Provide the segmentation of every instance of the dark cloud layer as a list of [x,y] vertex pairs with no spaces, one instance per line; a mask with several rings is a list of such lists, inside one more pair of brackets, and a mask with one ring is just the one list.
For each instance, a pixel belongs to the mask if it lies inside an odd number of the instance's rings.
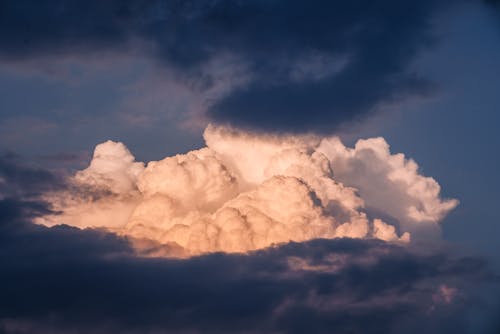
[[[408,248],[373,240],[340,239],[336,240],[316,240],[305,243],[292,243],[243,255],[214,254],[187,259],[142,258],[135,255],[127,240],[99,230],[81,230],[66,226],[48,228],[30,223],[31,217],[48,212],[51,208],[32,196],[36,191],[28,191],[29,196],[3,197],[0,202],[0,329],[2,333],[313,333],[476,333],[478,329],[470,326],[470,310],[482,305],[475,299],[482,285],[491,279],[485,263],[480,258],[454,257],[442,251],[419,253]],[[48,178],[39,169],[23,166],[23,175],[39,185],[35,180]],[[12,172],[4,184],[27,186]]]
[[207,70],[206,65],[211,61],[231,56],[245,67],[246,84],[232,87],[227,95],[207,102],[208,114],[213,120],[256,129],[298,131],[314,130],[319,131],[332,130],[345,123],[354,121],[374,111],[382,104],[398,101],[405,97],[427,95],[432,89],[427,81],[411,71],[410,67],[415,55],[434,41],[432,20],[439,9],[456,1],[444,0],[400,1],[396,0],[354,1],[152,1],[25,1],[5,1],[0,4],[0,56],[5,59],[17,59],[77,54],[107,50],[125,52],[133,41],[139,41],[142,49],[179,73],[203,84],[196,87],[209,87],[215,84],[216,72],[230,65],[222,61],[214,68]]
[[484,3],[490,5],[496,6],[500,5],[500,1],[498,0],[483,0]]
[[5,197],[21,198],[26,199],[37,197],[43,193],[49,191],[59,189],[64,186],[64,182],[62,178],[47,170],[39,167],[27,165],[25,161],[21,157],[14,153],[4,153],[0,155],[0,198]]
[[[7,333],[123,332],[194,333],[302,333],[306,332],[321,333],[381,333],[420,332],[424,329],[432,333],[466,333],[467,323],[460,320],[466,311],[465,305],[469,302],[467,288],[478,281],[485,267],[475,259],[453,260],[442,254],[427,256],[413,254],[404,249],[379,242],[348,240],[319,240],[303,244],[292,244],[247,255],[229,255],[217,254],[186,260],[146,259],[135,258],[124,240],[96,231],[82,231],[67,227],[48,228],[20,223],[14,228],[1,227],[0,265],[2,278],[0,306],[0,328]],[[458,299],[447,305],[439,294],[440,285],[447,283],[459,289]],[[339,257],[348,262],[338,268]]]
[[500,0],[483,0],[483,3],[487,5],[491,10],[492,15],[494,16],[497,21],[497,24],[500,23]]

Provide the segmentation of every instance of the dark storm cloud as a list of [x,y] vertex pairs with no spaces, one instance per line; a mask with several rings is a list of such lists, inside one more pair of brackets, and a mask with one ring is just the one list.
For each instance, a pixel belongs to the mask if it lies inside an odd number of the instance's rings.
[[[67,333],[105,333],[116,332],[139,333],[196,333],[302,333],[306,332],[323,333],[339,332],[346,333],[409,333],[427,330],[432,333],[465,333],[460,317],[464,311],[466,284],[476,283],[484,271],[484,264],[474,259],[453,260],[444,255],[424,256],[413,254],[402,248],[374,241],[346,240],[319,240],[303,244],[292,244],[247,255],[232,255],[214,254],[186,260],[148,259],[134,258],[126,242],[108,234],[65,227],[48,228],[21,223],[16,229],[1,229],[0,273],[2,277],[0,308],[0,327],[6,333]],[[440,284],[452,284],[459,289],[460,296],[449,305],[440,302],[438,297]],[[307,264],[304,268],[291,265],[291,258],[297,263]],[[339,267],[336,258],[343,258],[348,263]]]
[[375,240],[344,239],[311,241],[306,243],[291,243],[247,254],[212,254],[186,259],[144,258],[136,255],[127,240],[103,231],[60,226],[50,228],[31,223],[31,219],[52,210],[36,195],[59,186],[58,178],[50,172],[24,164],[16,154],[2,156],[2,182],[0,208],[0,333],[301,333],[474,333],[478,331],[468,323],[471,312],[484,305],[477,299],[484,283],[496,281],[482,260],[468,257],[454,257],[443,251],[418,252],[410,248]]
[[500,21],[500,0],[483,0],[483,3],[489,8],[496,19],[498,24]]
[[500,6],[500,0],[483,0],[484,3],[488,5],[496,6]]
[[47,170],[36,166],[29,166],[21,157],[14,153],[8,152],[0,155],[0,198],[4,197],[25,199],[29,198],[36,197],[45,192],[58,189],[64,187],[64,182],[62,178]]
[[[232,87],[227,95],[208,102],[208,115],[214,120],[257,129],[297,131],[312,130],[333,130],[343,123],[354,121],[374,111],[381,104],[397,101],[405,97],[426,95],[432,89],[428,82],[411,71],[410,66],[416,54],[434,41],[432,20],[439,9],[454,1],[421,0],[417,1],[384,0],[368,1],[151,1],[25,1],[5,1],[0,4],[0,55],[5,59],[17,59],[73,53],[81,54],[106,50],[125,51],[133,40],[142,41],[141,48],[183,75],[203,83],[200,87],[206,87],[215,83],[213,73],[207,73],[205,67],[209,61],[231,55],[245,65],[248,81],[244,86]],[[219,67],[227,66],[223,60]]]

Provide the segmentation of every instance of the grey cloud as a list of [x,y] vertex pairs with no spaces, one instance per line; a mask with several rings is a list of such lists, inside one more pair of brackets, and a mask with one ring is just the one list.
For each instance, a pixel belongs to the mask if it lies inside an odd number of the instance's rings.
[[[316,333],[344,332],[355,333],[398,333],[401,327],[411,334],[417,328],[433,333],[467,333],[460,317],[467,313],[468,287],[482,281],[485,271],[484,263],[475,259],[453,259],[444,254],[428,256],[413,254],[404,249],[379,242],[348,240],[318,240],[302,244],[291,244],[246,255],[215,254],[184,260],[134,258],[125,241],[101,232],[79,230],[67,227],[45,228],[27,225],[22,229],[1,232],[1,277],[0,325],[6,333],[50,332],[55,333],[73,332],[184,333],[272,333],[302,333],[307,330]],[[460,291],[459,299],[450,304],[442,304],[435,298],[441,284],[451,284]],[[336,270],[336,257],[344,257],[347,263]],[[307,265],[304,269],[291,265],[290,258]]]
[[403,2],[394,0],[360,1],[223,1],[65,1],[43,2],[26,0],[2,3],[0,10],[0,57],[7,59],[18,59],[66,54],[82,54],[104,51],[128,52],[137,40],[143,52],[176,71],[189,82],[201,82],[192,86],[202,91],[217,83],[217,71],[225,71],[221,68],[206,69],[210,62],[231,55],[245,66],[249,80],[246,84],[233,86],[227,94],[217,97],[206,105],[208,116],[217,122],[264,130],[283,131],[330,131],[363,118],[387,103],[397,102],[409,97],[428,95],[434,87],[425,79],[412,72],[411,65],[417,54],[435,42],[433,21],[440,10],[457,1],[426,0],[415,2]]
[[11,151],[0,155],[0,198],[16,198],[27,199],[37,197],[44,192],[64,188],[64,179],[43,168],[35,166],[31,166],[24,161],[21,157]]

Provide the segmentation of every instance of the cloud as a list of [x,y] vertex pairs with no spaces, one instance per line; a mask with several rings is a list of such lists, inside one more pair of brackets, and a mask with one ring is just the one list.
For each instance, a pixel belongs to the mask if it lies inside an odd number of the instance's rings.
[[432,90],[432,85],[410,69],[416,55],[435,41],[433,21],[441,9],[456,1],[427,0],[409,3],[393,0],[381,0],[369,3],[358,0],[347,3],[340,1],[262,1],[240,2],[223,1],[169,2],[161,0],[146,2],[111,1],[50,2],[28,1],[2,4],[0,12],[0,30],[7,32],[0,35],[0,57],[7,61],[78,54],[115,53],[140,53],[152,58],[177,73],[177,79],[205,97],[204,114],[215,121],[253,129],[302,132],[311,130],[329,132],[372,113],[385,104],[416,96],[427,96]]
[[498,0],[482,0],[483,4],[489,9],[489,14],[491,14],[495,20],[497,24],[499,23],[500,15],[500,1]]
[[[430,333],[469,333],[466,314],[475,307],[471,293],[487,279],[485,265],[480,259],[454,258],[444,254],[422,255],[385,242],[349,239],[317,240],[302,244],[294,243],[245,255],[217,254],[183,260],[135,258],[124,241],[110,234],[66,227],[46,227],[27,225],[12,232],[0,229],[1,245],[0,271],[2,275],[0,309],[0,330],[5,333],[106,333],[113,332],[136,333],[302,333],[306,328],[316,333],[344,332],[359,333],[385,333],[416,332],[415,327]],[[457,291],[453,297],[445,291]]]
[[[216,253],[182,259],[138,257],[131,241],[101,229],[81,229],[64,225],[49,227],[34,224],[30,221],[53,211],[51,204],[41,200],[40,193],[57,186],[53,173],[27,165],[14,154],[3,156],[3,164],[19,170],[15,173],[3,171],[3,184],[8,184],[10,189],[23,189],[0,199],[0,297],[0,332],[9,334],[38,333],[221,333],[302,333],[307,330],[317,333],[345,332],[358,333],[414,333],[424,331],[428,333],[478,333],[473,317],[481,311],[483,328],[488,328],[492,320],[489,301],[483,299],[480,292],[496,281],[484,261],[478,258],[455,256],[442,249],[428,248],[424,253],[415,248],[373,239],[318,239],[300,243],[294,242],[246,253]],[[131,154],[122,144],[108,143],[98,149],[92,165],[93,173],[101,172],[100,178],[93,178],[91,185],[113,184],[119,190],[131,189],[123,179],[133,179],[137,177],[134,171],[143,167],[131,158]],[[260,140],[270,148],[284,142],[275,137]],[[309,142],[303,138],[291,137],[286,145],[302,145]],[[91,188],[86,190],[88,196],[124,196],[124,194],[97,193]],[[206,137],[221,135],[228,129],[214,129]],[[226,137],[227,148],[233,148],[237,138]],[[297,185],[296,179],[283,176],[279,180]],[[258,178],[258,171],[252,170],[247,180]],[[245,200],[257,200],[263,197],[247,195]],[[244,133],[232,133],[235,137],[252,136]],[[496,295],[496,290],[489,288],[488,295]],[[80,172],[78,177],[90,177],[88,173]]]
[[488,5],[494,6],[498,6],[500,3],[498,0],[483,0],[484,3]]
[[440,198],[440,186],[434,179],[419,174],[418,165],[401,154],[391,154],[387,143],[381,138],[361,140],[352,148],[345,147],[337,137],[324,138],[315,136],[266,135],[222,127],[209,126],[204,133],[207,147],[144,164],[136,161],[131,152],[121,143],[110,141],[97,145],[89,167],[76,173],[69,181],[69,190],[45,193],[45,198],[61,214],[41,216],[36,222],[49,226],[63,223],[83,228],[102,228],[130,238],[141,252],[159,254],[166,250],[166,255],[191,255],[217,251],[244,252],[291,241],[300,242],[318,238],[374,238],[395,242],[428,239],[430,234],[440,231],[437,223],[459,203],[455,199],[444,200]]
[[18,198],[30,200],[38,197],[43,193],[52,191],[61,190],[65,185],[64,178],[40,167],[27,165],[22,157],[12,152],[8,152],[0,155],[0,199],[9,198]]
[[360,197],[364,199],[368,211],[374,210],[374,214],[384,213],[394,218],[402,224],[410,231],[419,225],[414,222],[439,222],[447,213],[458,205],[458,200],[451,199],[442,201],[439,196],[441,189],[438,183],[432,178],[419,175],[419,166],[414,160],[408,159],[402,154],[391,154],[389,145],[382,137],[358,140],[354,148],[346,148],[337,137],[323,140],[318,150],[324,154],[335,168],[335,178],[339,181],[350,185],[358,189]]

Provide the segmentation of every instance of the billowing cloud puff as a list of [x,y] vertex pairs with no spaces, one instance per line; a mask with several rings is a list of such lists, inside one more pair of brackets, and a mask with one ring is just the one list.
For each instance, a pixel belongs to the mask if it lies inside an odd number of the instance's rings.
[[384,213],[394,218],[408,229],[417,228],[419,223],[432,222],[439,222],[451,210],[457,206],[458,201],[454,199],[441,200],[439,196],[440,192],[440,185],[432,178],[419,175],[417,163],[411,159],[407,160],[403,154],[391,154],[388,143],[380,137],[358,141],[353,149],[345,147],[338,138],[327,138],[322,141],[318,150],[325,154],[335,167],[335,178],[340,181],[356,188],[363,199],[367,208],[371,208]]
[[312,136],[265,135],[240,131],[225,127],[208,126],[204,134],[207,147],[143,165],[136,161],[124,144],[109,141],[97,146],[89,167],[71,178],[72,189],[48,194],[47,198],[61,214],[39,218],[38,222],[50,226],[62,223],[82,227],[104,228],[131,238],[140,249],[154,245],[155,250],[175,249],[186,255],[218,251],[243,252],[290,241],[301,242],[318,238],[375,238],[387,241],[410,242],[410,237],[419,238],[418,232],[422,226],[433,226],[458,204],[456,200],[441,200],[439,184],[434,179],[418,174],[418,165],[401,154],[391,154],[388,145],[383,138],[359,140],[353,148],[345,147],[338,137],[323,138]]
[[99,189],[100,188],[109,190],[117,194],[125,194],[134,190],[138,175],[142,173],[144,169],[144,164],[139,162],[135,162],[135,158],[126,147],[125,144],[108,141],[96,147],[89,167],[75,174],[75,179],[78,183],[87,185],[87,186]]

